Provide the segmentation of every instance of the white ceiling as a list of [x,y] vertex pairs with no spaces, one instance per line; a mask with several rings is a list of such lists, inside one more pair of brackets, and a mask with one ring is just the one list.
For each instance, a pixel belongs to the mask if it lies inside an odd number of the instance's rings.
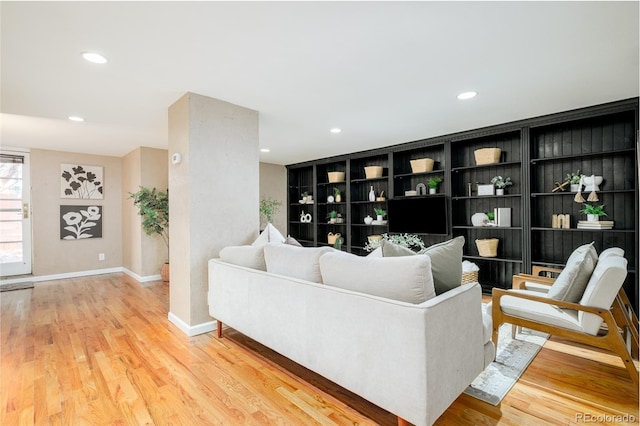
[[[272,151],[261,155],[261,161],[284,164],[379,147],[631,97],[639,95],[639,2],[140,2],[5,2],[1,2],[1,145],[123,156],[138,146],[167,148],[167,107],[188,91],[238,104],[260,112],[260,145]],[[80,57],[82,51],[98,51],[110,59],[106,65],[89,64]],[[471,89],[480,94],[470,101],[458,101],[455,95]],[[84,116],[84,123],[69,122],[68,115]],[[341,134],[329,133],[334,126],[344,129]]]

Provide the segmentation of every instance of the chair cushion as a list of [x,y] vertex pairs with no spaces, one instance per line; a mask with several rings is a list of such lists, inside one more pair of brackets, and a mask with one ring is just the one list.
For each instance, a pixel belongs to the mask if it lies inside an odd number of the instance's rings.
[[358,292],[419,305],[435,296],[434,284],[431,272],[431,260],[426,256],[385,257],[362,257],[336,251],[331,253],[325,254],[320,258],[320,267],[324,284]]
[[286,244],[268,244],[264,246],[264,254],[267,272],[318,283],[322,283],[322,277],[320,271],[319,258],[324,254],[335,250],[330,247],[304,248]]
[[[550,304],[524,299],[512,296],[503,296],[500,300],[500,306],[503,312],[515,316],[546,324],[578,331],[583,331],[579,321],[577,312],[572,310],[564,310]],[[540,293],[535,291],[519,290],[510,290],[510,292],[534,295],[540,297]]]
[[568,259],[565,267],[549,290],[548,296],[554,299],[577,303],[581,298],[597,263],[597,254],[592,242],[581,246],[574,250]]

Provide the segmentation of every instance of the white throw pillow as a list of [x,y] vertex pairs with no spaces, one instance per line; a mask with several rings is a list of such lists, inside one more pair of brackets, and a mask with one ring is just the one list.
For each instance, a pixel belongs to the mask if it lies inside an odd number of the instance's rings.
[[266,271],[266,267],[264,255],[264,249],[265,245],[259,245],[255,246],[251,245],[246,245],[244,246],[229,246],[222,249],[219,254],[221,260],[228,263],[264,271]]
[[255,246],[259,245],[263,245],[269,243],[284,243],[286,239],[271,223],[268,223],[266,227],[255,241],[251,245]]
[[339,252],[324,254],[320,259],[320,268],[324,284],[354,291],[409,303],[419,304],[436,296],[433,279],[431,272],[431,259],[427,256],[379,257],[361,257]]
[[296,278],[317,283],[322,283],[322,277],[320,271],[319,258],[324,254],[335,250],[330,247],[309,248],[299,247],[287,244],[268,244],[264,246],[264,254],[267,272]]

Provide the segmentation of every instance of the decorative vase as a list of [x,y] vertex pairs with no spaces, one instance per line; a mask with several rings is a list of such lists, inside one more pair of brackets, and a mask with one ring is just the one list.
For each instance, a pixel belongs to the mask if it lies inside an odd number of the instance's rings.
[[372,224],[373,220],[373,218],[371,216],[367,215],[364,219],[365,224],[370,225]]
[[591,222],[595,221],[599,221],[599,215],[595,214],[587,214],[587,221],[591,221]]
[[161,269],[161,273],[162,281],[165,282],[169,282],[170,274],[170,270],[169,263],[167,262],[165,262],[162,267]]
[[336,196],[335,194],[335,202],[339,203],[340,201],[341,203],[341,194],[337,194]]
[[435,188],[429,188],[429,194],[436,194],[437,192],[436,193],[437,189]]
[[601,185],[603,181],[603,176],[598,176],[592,175],[590,176],[585,176],[583,177],[583,181],[585,185],[585,192],[598,191],[600,191],[599,185]]
[[570,191],[573,192],[579,192],[580,190],[581,184],[577,183],[579,184],[570,184]]
[[376,197],[375,192],[373,188],[373,186],[372,185],[369,194],[369,201],[374,202],[375,202]]
[[496,188],[496,195],[500,196],[504,195],[504,188]]
[[383,215],[377,215],[377,220],[378,222],[382,222],[383,220]]

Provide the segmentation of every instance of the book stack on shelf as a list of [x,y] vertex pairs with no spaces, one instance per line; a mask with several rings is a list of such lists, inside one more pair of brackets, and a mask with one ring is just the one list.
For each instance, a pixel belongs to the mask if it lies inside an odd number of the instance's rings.
[[608,229],[612,229],[615,221],[579,221],[577,225],[577,229],[591,229],[596,230],[600,229],[603,230]]

